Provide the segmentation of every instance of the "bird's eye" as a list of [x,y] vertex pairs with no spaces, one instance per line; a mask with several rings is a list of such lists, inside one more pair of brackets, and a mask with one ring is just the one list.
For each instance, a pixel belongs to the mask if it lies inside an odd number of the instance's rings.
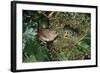
[[70,33],[66,32],[67,35]]

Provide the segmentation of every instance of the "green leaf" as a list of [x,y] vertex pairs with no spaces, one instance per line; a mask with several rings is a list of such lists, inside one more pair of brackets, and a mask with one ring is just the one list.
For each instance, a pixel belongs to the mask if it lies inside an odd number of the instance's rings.
[[85,56],[86,56],[90,57],[91,51],[90,38],[90,36],[88,34],[86,37],[77,44],[77,48],[82,52],[84,52]]

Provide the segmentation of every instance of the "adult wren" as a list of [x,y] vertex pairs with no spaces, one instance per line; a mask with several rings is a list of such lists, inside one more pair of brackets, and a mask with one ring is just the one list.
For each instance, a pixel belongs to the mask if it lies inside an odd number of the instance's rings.
[[59,34],[55,31],[48,29],[40,29],[38,33],[39,38],[41,41],[48,42],[53,41],[58,35]]

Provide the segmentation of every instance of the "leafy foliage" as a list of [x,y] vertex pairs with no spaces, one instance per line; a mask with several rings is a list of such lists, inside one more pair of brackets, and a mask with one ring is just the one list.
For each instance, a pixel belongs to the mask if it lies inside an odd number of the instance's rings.
[[91,48],[90,43],[91,45],[90,41],[92,40],[88,37],[90,37],[90,33],[86,33],[88,34],[83,38],[85,39],[83,39],[77,44],[77,48],[84,53],[86,59],[89,59],[91,55],[91,49],[90,51]]
[[[32,62],[38,62],[51,61],[55,61],[72,60],[81,60],[90,59],[91,57],[91,33],[90,29],[91,23],[91,15],[88,13],[84,13],[66,12],[55,12],[43,11],[39,11],[23,10],[23,33],[22,38],[23,38],[22,42],[23,50],[23,62],[27,63]],[[42,46],[40,40],[39,42],[38,34],[39,28],[44,28],[56,31],[59,33],[58,37],[52,43],[50,47],[51,48],[48,48],[43,45]],[[64,37],[64,32],[63,28],[67,25],[74,29],[78,29],[79,31],[78,36],[76,37]]]
[[[34,12],[34,13],[30,11],[23,11],[23,62],[28,62],[43,61],[49,61],[50,59],[49,60],[48,49],[44,47],[42,47],[39,43],[39,42],[37,38],[37,33],[38,29],[37,31],[38,27],[37,29],[38,24],[38,20],[40,16],[36,14],[38,13]],[[34,17],[34,19],[33,20],[30,18]],[[45,20],[43,21],[45,22]],[[45,25],[47,24],[43,24]]]

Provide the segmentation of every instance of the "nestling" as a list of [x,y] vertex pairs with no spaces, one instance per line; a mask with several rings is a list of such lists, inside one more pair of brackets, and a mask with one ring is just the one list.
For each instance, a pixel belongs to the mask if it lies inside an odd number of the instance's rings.
[[78,37],[79,33],[80,30],[77,28],[75,29],[71,27],[68,25],[67,24],[64,28],[64,33],[65,31],[64,37],[75,37],[73,38]]

